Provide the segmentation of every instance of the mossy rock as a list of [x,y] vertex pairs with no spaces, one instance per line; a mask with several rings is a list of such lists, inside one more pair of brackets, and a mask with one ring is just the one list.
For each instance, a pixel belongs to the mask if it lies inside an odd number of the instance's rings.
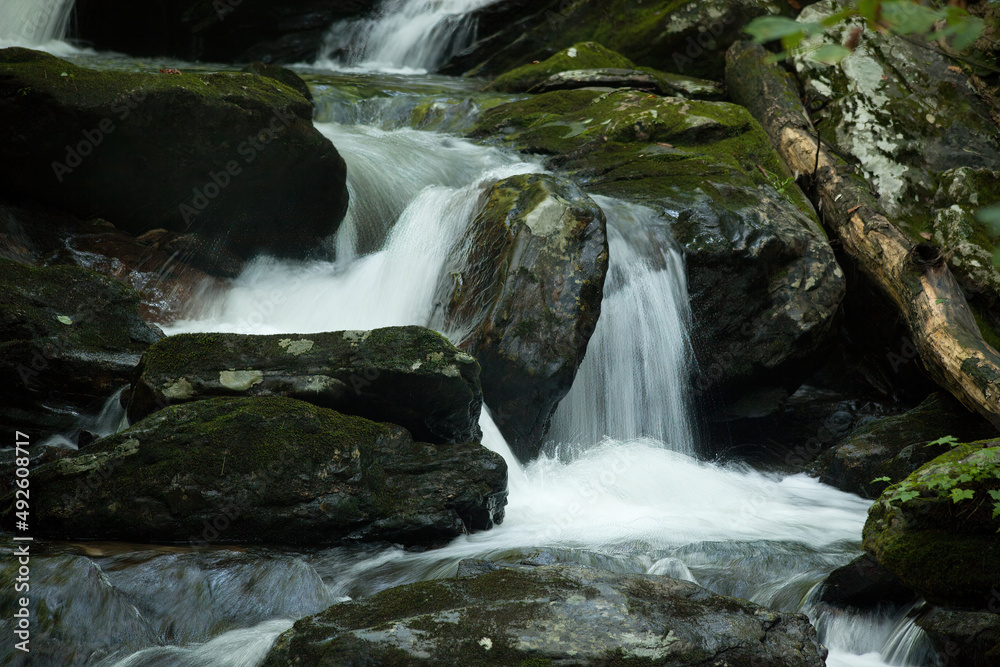
[[[950,449],[947,444],[927,446],[931,442],[947,436],[952,436],[962,442],[975,441],[995,435],[996,429],[978,415],[970,412],[959,402],[948,394],[938,392],[931,395],[917,407],[903,414],[872,421],[851,433],[844,443],[826,452],[817,463],[821,481],[846,491],[870,498],[877,498],[889,484],[900,482],[920,467]],[[889,482],[872,480],[888,476]]]
[[0,365],[5,381],[0,392],[1,413],[6,422],[32,434],[33,441],[45,433],[70,427],[76,420],[76,413],[97,411],[105,399],[128,383],[134,367],[147,347],[164,336],[159,329],[143,322],[139,314],[139,298],[136,292],[111,278],[77,267],[33,267],[0,258]]
[[903,583],[934,604],[971,609],[984,607],[1000,586],[1000,517],[994,517],[994,501],[989,492],[1000,494],[1000,441],[995,440],[958,446],[921,467],[899,484],[889,487],[871,508],[863,533],[863,546],[884,567],[898,576]]
[[476,575],[398,586],[364,599],[338,604],[319,614],[302,619],[278,638],[263,665],[273,667],[303,664],[536,666],[560,664],[589,665],[643,665],[760,664],[803,667],[823,665],[826,653],[805,615],[770,611],[742,600],[715,595],[691,583],[653,575],[620,574],[577,566],[549,565],[474,568]]
[[166,406],[218,396],[286,396],[378,421],[395,423],[408,429],[416,438],[433,443],[457,443],[477,441],[482,437],[478,424],[482,401],[479,365],[473,357],[455,348],[443,335],[420,326],[382,328],[369,331],[348,331],[307,334],[252,335],[217,333],[183,334],[163,339],[144,354],[135,374],[127,415],[134,422]]
[[18,48],[0,49],[0,121],[19,130],[0,149],[0,193],[10,198],[42,200],[85,219],[96,215],[135,235],[158,228],[182,232],[196,232],[226,250],[248,258],[262,251],[281,256],[303,257],[336,230],[347,209],[346,166],[333,144],[312,125],[312,106],[302,95],[273,79],[247,74],[162,74],[87,70],[44,53]]
[[[502,521],[506,495],[506,465],[501,457],[474,442],[439,446],[414,441],[406,430],[285,397],[213,398],[167,407],[123,432],[101,440],[72,457],[46,464],[32,471],[32,486],[39,498],[32,505],[34,534],[60,538],[103,538],[147,541],[230,542],[333,544],[343,539],[388,540],[407,544],[436,543]],[[0,503],[8,520],[14,510],[12,490]]]
[[600,69],[609,68],[635,70],[636,66],[631,60],[594,42],[582,42],[562,50],[544,61],[520,66],[499,76],[490,84],[489,89],[513,93],[526,91],[555,74],[570,70]]
[[457,332],[461,348],[476,357],[482,366],[483,395],[496,423],[516,455],[524,462],[535,457],[541,448],[550,417],[572,385],[600,313],[609,255],[605,215],[595,202],[569,180],[546,174],[521,174],[498,181],[480,198],[478,214],[446,261],[435,301],[442,304],[442,330]]

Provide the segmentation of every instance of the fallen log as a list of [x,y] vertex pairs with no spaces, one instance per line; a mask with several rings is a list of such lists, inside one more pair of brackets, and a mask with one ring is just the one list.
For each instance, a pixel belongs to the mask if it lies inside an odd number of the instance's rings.
[[792,170],[811,179],[811,196],[825,223],[868,279],[875,283],[895,305],[909,329],[926,372],[966,406],[1000,428],[1000,354],[985,342],[962,292],[940,248],[926,243],[913,243],[886,215],[865,181],[820,141],[789,75],[779,65],[763,62],[769,53],[753,42],[736,42],[727,53],[726,81],[731,99],[746,108],[761,123],[780,155]]

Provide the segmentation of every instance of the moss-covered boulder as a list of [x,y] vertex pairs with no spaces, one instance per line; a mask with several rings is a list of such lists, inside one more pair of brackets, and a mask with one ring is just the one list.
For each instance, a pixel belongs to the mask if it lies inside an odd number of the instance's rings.
[[312,124],[312,105],[298,93],[273,79],[247,74],[173,74],[102,72],[81,68],[47,54],[20,48],[0,49],[0,123],[19,130],[0,146],[0,194],[11,198],[40,200],[85,218],[99,216],[135,235],[157,228],[198,233],[218,246],[248,257],[262,251],[283,256],[304,256],[337,228],[347,208],[346,167],[333,145]]
[[599,317],[608,262],[608,246],[605,215],[598,205],[569,180],[545,174],[525,174],[502,179],[482,195],[479,212],[447,260],[436,302],[442,303],[443,328],[461,339],[460,347],[477,358],[482,367],[483,397],[516,456],[525,461],[537,456],[551,416],[562,397],[569,391]]
[[[962,442],[976,441],[996,434],[996,429],[976,414],[968,411],[962,404],[948,394],[936,392],[915,408],[903,414],[871,421],[857,429],[840,445],[825,452],[816,465],[821,481],[846,491],[870,498],[877,498],[889,484],[900,482],[918,468],[951,449],[947,443],[927,445],[949,435]],[[887,476],[889,481],[872,481]]]
[[5,379],[0,390],[0,413],[6,423],[28,432],[39,429],[32,437],[39,437],[44,432],[65,429],[74,423],[79,412],[96,411],[104,400],[127,383],[142,353],[163,335],[156,327],[144,323],[139,314],[139,299],[135,291],[108,277],[77,267],[38,268],[0,258],[0,372]]
[[646,230],[653,243],[669,244],[671,237],[684,246],[694,326],[692,339],[701,371],[695,387],[701,398],[713,397],[718,413],[742,417],[750,410],[739,402],[747,397],[779,390],[794,390],[812,369],[810,362],[825,343],[844,292],[844,278],[809,203],[795,185],[757,122],[741,107],[732,104],[667,98],[634,91],[569,90],[542,94],[486,110],[469,136],[544,156],[547,167],[571,173],[586,191],[647,205],[662,213],[666,228]]
[[489,85],[489,89],[514,93],[521,92],[541,93],[556,90],[592,87],[630,88],[663,94],[687,96],[702,99],[721,99],[723,92],[720,85],[710,81],[638,67],[630,60],[593,42],[584,42],[565,49],[542,62],[527,64],[504,73]]
[[444,336],[423,327],[408,326],[362,331],[343,331],[301,335],[183,334],[166,338],[145,352],[135,374],[127,415],[134,422],[166,406],[218,396],[287,396],[346,413],[403,426],[417,439],[435,443],[457,443],[481,440],[478,423],[482,402],[478,364],[472,356],[455,348]]
[[398,665],[617,665],[732,665],[823,666],[826,653],[805,615],[775,612],[742,600],[715,595],[694,584],[656,575],[622,574],[576,566],[497,567],[487,563],[461,563],[458,578],[422,582],[389,589],[365,599],[337,604],[319,614],[302,619],[277,639],[263,667],[280,667],[303,664]]
[[[168,407],[121,433],[101,440],[76,455],[32,470],[33,534],[64,538],[102,538],[166,541],[331,544],[343,539],[388,540],[407,544],[433,543],[501,522],[506,501],[506,465],[501,457],[474,442],[436,446],[415,441],[404,428],[343,414],[288,397],[214,398]],[[13,491],[0,502],[7,520],[13,511]]]
[[479,39],[442,70],[449,73],[467,73],[479,76],[495,76],[512,68],[548,58],[556,52],[581,42],[594,41],[625,56],[638,64],[676,73],[718,80],[722,78],[725,49],[741,35],[743,26],[755,17],[789,11],[788,4],[763,0],[655,0],[640,3],[629,0],[586,0],[570,3],[559,0],[542,1],[504,0],[484,7],[471,14],[478,24]]
[[1000,585],[1000,507],[1000,440],[958,446],[923,466],[897,485],[889,487],[872,506],[863,533],[863,547],[884,567],[898,576],[903,583],[934,604],[962,608],[979,609],[987,605]]

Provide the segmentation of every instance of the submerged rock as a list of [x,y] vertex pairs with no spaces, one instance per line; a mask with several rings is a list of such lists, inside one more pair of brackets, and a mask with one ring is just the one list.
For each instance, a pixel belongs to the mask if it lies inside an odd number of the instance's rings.
[[887,489],[871,508],[863,533],[863,547],[885,568],[897,575],[901,581],[933,604],[970,609],[983,608],[1000,587],[1000,516],[994,516],[995,503],[1000,503],[1000,440],[960,445],[921,467],[902,482]]
[[[64,538],[100,538],[166,541],[331,544],[343,539],[386,540],[408,544],[435,543],[501,522],[506,501],[506,465],[500,456],[473,442],[438,446],[414,441],[406,430],[286,398],[214,398],[168,407],[119,434],[98,441],[76,456],[47,464],[32,471],[32,487],[40,498],[32,504],[35,534]],[[5,515],[13,511],[12,491],[2,502]]]
[[0,391],[0,413],[6,423],[26,431],[37,429],[46,432],[63,430],[73,425],[79,412],[97,411],[105,399],[127,383],[141,354],[164,334],[156,327],[143,322],[139,314],[139,298],[135,292],[111,278],[77,267],[36,268],[0,258],[0,371],[5,380]]
[[312,124],[312,105],[298,93],[272,79],[248,74],[167,74],[104,72],[84,69],[44,53],[18,48],[0,50],[0,121],[20,130],[0,148],[0,193],[11,198],[32,198],[61,208],[83,218],[99,215],[133,235],[159,228],[185,233],[195,232],[221,250],[248,257],[262,251],[281,256],[303,257],[337,229],[347,208],[346,167],[333,145]]
[[287,396],[346,413],[403,426],[417,439],[435,443],[458,443],[481,440],[478,422],[482,401],[478,364],[473,357],[453,347],[444,336],[423,327],[407,326],[361,331],[346,331],[309,334],[252,335],[213,333],[176,335],[164,339],[144,354],[135,374],[127,415],[134,422],[168,405],[200,400],[214,396]]
[[483,396],[497,424],[515,454],[524,462],[538,456],[551,414],[571,387],[598,319],[609,258],[604,215],[600,208],[571,181],[545,174],[523,174],[500,180],[482,196],[480,211],[447,260],[437,299],[443,306],[443,328],[461,340],[460,347],[477,358],[482,367]]
[[765,134],[745,109],[731,104],[664,98],[634,91],[571,90],[548,93],[486,110],[470,134],[475,138],[546,156],[546,167],[568,172],[589,192],[641,203],[662,213],[666,228],[645,230],[652,242],[666,248],[671,236],[684,247],[693,319],[692,341],[701,371],[695,383],[699,398],[716,402],[715,413],[732,419],[775,409],[781,401],[759,406],[759,397],[794,390],[814,369],[816,353],[826,342],[845,290],[844,279],[811,206],[786,173]]
[[648,664],[672,666],[713,664],[791,666],[822,666],[827,653],[804,615],[774,612],[742,600],[715,595],[694,584],[656,575],[619,574],[577,566],[496,567],[490,563],[461,563],[459,578],[421,582],[385,590],[369,598],[337,604],[322,613],[302,619],[277,639],[264,667],[306,664],[382,665],[387,664],[508,665],[571,665]]

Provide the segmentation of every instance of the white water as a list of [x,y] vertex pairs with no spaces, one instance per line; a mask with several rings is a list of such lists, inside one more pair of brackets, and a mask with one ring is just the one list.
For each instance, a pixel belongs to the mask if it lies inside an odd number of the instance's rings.
[[62,56],[80,52],[62,41],[66,33],[74,0],[1,0],[0,5],[0,48],[15,46],[23,46],[47,51]]
[[491,4],[498,0],[385,0],[374,17],[347,20],[336,23],[328,29],[323,50],[316,65],[333,69],[348,68],[392,72],[417,73],[431,71],[470,44],[475,39],[475,24],[467,15],[474,10]]

